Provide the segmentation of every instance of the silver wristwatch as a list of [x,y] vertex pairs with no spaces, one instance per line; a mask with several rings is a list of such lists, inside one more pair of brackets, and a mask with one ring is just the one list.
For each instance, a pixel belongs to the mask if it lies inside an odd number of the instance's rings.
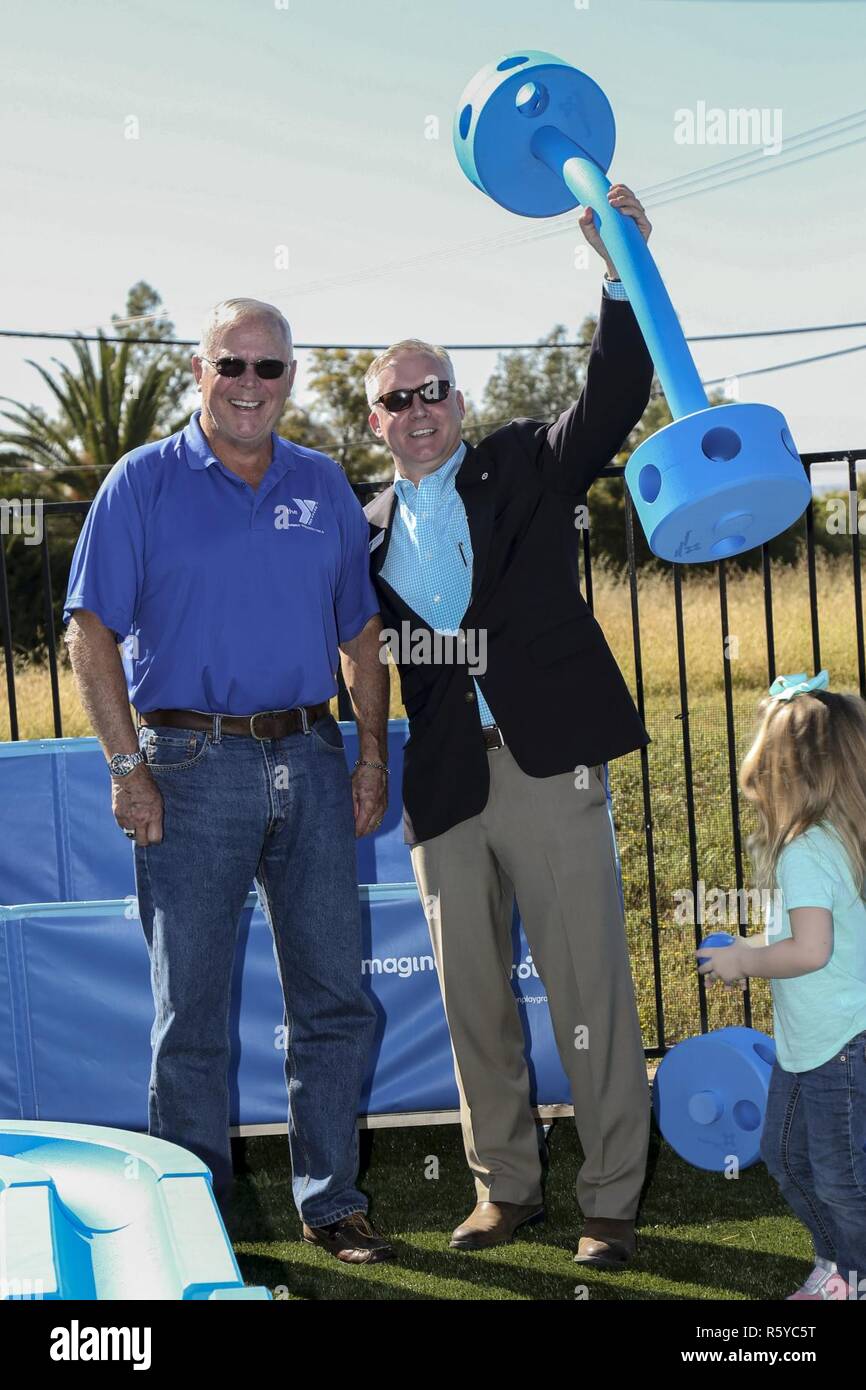
[[112,756],[108,761],[108,766],[112,776],[121,778],[126,776],[137,766],[146,761],[145,754],[140,751],[135,753],[122,753]]

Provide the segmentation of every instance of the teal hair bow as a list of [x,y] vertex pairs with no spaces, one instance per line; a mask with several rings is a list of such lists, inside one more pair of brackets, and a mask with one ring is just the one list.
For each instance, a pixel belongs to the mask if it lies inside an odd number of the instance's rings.
[[827,669],[823,669],[810,680],[805,672],[780,676],[776,678],[769,690],[770,697],[775,699],[788,701],[800,694],[810,693],[829,687],[829,675]]

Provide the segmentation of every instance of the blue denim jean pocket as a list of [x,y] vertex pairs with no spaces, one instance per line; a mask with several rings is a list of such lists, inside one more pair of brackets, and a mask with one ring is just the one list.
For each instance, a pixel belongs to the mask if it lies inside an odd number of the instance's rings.
[[330,751],[341,753],[344,751],[344,743],[341,730],[337,721],[332,715],[328,714],[317,720],[311,727],[311,731],[322,745]]
[[139,745],[146,758],[148,767],[157,772],[165,772],[185,770],[201,762],[211,746],[211,737],[208,731],[188,730],[165,726],[141,726],[139,733]]
[[852,1038],[840,1053],[834,1055],[826,1065],[828,1067],[834,1064],[847,1063],[850,1059],[853,1064],[866,1059],[866,1029]]

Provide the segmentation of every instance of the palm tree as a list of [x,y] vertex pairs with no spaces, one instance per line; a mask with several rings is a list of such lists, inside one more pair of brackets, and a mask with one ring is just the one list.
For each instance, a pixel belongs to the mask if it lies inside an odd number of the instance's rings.
[[53,359],[60,372],[57,376],[28,358],[52,393],[59,408],[58,418],[51,420],[41,408],[0,396],[15,409],[0,412],[16,429],[0,431],[0,443],[11,446],[24,465],[38,469],[48,491],[74,498],[91,497],[111,466],[124,454],[154,438],[156,422],[173,366],[154,361],[144,366],[137,380],[130,369],[131,343],[109,344],[100,332],[95,362],[83,337],[72,341],[78,370]]

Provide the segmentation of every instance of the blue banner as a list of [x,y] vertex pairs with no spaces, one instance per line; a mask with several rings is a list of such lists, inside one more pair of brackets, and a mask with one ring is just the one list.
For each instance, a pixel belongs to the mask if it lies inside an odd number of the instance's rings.
[[[101,747],[95,738],[0,742],[0,787],[3,811],[0,839],[0,904],[91,901],[119,898],[135,893],[132,849],[115,822],[111,809],[110,777]],[[413,882],[410,855],[403,839],[401,798],[402,754],[408,731],[407,720],[389,721],[390,802],[383,823],[376,833],[357,842],[359,884]],[[359,753],[355,722],[341,722],[347,764],[351,769]]]
[[[0,1113],[6,1118],[37,1118],[146,1129],[152,1005],[148,957],[134,897],[124,900],[0,909]],[[377,1010],[378,1023],[362,1097],[362,1115],[457,1109],[458,1101],[449,1037],[426,922],[414,884],[360,888],[363,928],[362,981]],[[283,1009],[270,930],[255,895],[251,894],[241,919],[232,996],[230,1088],[232,1125],[285,1124],[287,1107],[284,1073]],[[516,924],[513,984],[526,1035],[534,1101],[541,1104],[569,1103],[569,1088],[556,1051],[543,985],[533,968],[526,943]]]
[[[136,906],[132,848],[112,818],[109,773],[98,740],[83,738],[0,743],[0,784],[4,809],[0,849],[0,903],[24,905],[0,908],[0,1116],[51,1119],[145,1129],[153,1010],[147,953]],[[389,723],[392,799],[380,831],[358,842],[358,868],[363,927],[362,981],[376,1007],[378,1022],[360,1112],[369,1115],[457,1109],[458,1102],[449,1037],[426,922],[403,839],[400,788],[407,722]],[[231,1113],[234,1126],[286,1123],[282,1038],[283,1010],[271,934],[253,891],[241,918],[231,1014]],[[512,981],[523,1025],[534,1104],[569,1104],[569,1087],[556,1050],[544,989],[514,910]],[[348,766],[358,756],[355,724],[341,723]]]

